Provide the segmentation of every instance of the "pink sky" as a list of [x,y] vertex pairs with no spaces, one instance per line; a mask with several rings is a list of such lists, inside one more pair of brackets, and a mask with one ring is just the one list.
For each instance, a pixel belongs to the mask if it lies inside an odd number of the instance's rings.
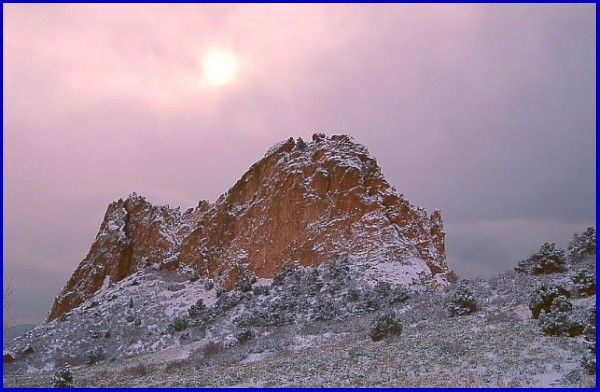
[[[595,224],[595,103],[595,5],[327,5],[305,4],[265,5],[147,5],[3,4],[4,277],[11,276],[17,293],[12,316],[19,322],[40,322],[50,309],[51,302],[91,246],[108,203],[135,191],[154,203],[189,208],[202,199],[215,200],[276,142],[292,136],[307,138],[316,131],[349,134],[369,148],[390,182],[415,205],[441,209],[446,222],[449,265],[465,277],[507,270],[548,240],[564,244],[574,232]],[[239,58],[240,69],[233,83],[217,88],[203,84],[201,58],[211,47],[229,50]]]

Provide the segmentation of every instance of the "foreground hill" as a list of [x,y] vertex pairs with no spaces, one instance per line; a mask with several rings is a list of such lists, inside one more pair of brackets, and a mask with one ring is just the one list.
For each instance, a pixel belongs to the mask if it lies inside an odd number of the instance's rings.
[[[581,295],[572,277],[583,270],[595,280],[595,256],[590,256],[570,265],[566,271],[545,275],[533,275],[511,272],[484,279],[464,281],[437,291],[425,291],[397,303],[388,303],[380,308],[394,310],[403,327],[401,334],[374,342],[368,334],[379,312],[366,312],[335,320],[318,319],[273,325],[251,326],[252,334],[247,340],[221,322],[216,324],[225,329],[225,335],[216,335],[209,329],[200,334],[197,326],[189,326],[175,334],[180,343],[158,352],[127,358],[107,357],[93,365],[77,364],[72,368],[75,387],[322,387],[366,386],[387,387],[595,387],[595,378],[583,364],[590,354],[587,334],[582,332],[575,336],[547,334],[540,320],[532,317],[531,301],[540,286],[560,286],[572,293],[570,300],[572,307],[567,313],[570,320],[581,320],[583,325],[593,309],[595,327],[595,294]],[[4,387],[46,387],[52,385],[52,370],[29,375],[26,368],[15,364],[5,365]],[[474,313],[451,317],[448,311],[458,292],[466,289],[472,293],[478,307]],[[230,320],[242,312],[242,305],[237,305],[226,311],[229,315],[219,320]],[[282,288],[291,289],[295,279],[283,279]]]

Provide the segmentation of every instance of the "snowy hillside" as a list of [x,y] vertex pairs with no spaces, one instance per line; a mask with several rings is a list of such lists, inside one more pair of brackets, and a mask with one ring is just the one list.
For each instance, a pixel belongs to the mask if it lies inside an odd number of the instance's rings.
[[[595,230],[592,241],[579,241],[579,247],[571,245],[568,254],[547,244],[536,254],[516,265],[516,270],[486,279],[465,280],[434,290],[428,287],[415,292],[399,284],[371,281],[349,260],[341,259],[316,267],[287,266],[272,279],[255,279],[248,271],[241,275],[234,290],[228,292],[184,267],[172,272],[149,267],[110,287],[105,287],[82,306],[16,340],[4,354],[4,386],[49,386],[57,364],[71,363],[75,386],[130,387],[319,386],[460,387],[538,387],[558,386],[595,387],[595,283],[596,279]],[[382,313],[391,310],[401,327],[394,334],[375,342],[370,336]]]

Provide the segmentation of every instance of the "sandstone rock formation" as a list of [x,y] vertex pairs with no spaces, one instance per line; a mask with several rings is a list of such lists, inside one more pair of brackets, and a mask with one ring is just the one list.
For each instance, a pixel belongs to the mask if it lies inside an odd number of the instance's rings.
[[246,268],[258,277],[270,278],[285,264],[297,262],[303,265],[316,265],[345,256],[364,269],[366,275],[378,273],[383,280],[392,275],[405,275],[411,279],[406,284],[430,284],[445,279],[449,271],[445,259],[444,231],[440,212],[436,210],[429,217],[423,208],[414,207],[385,180],[376,161],[365,148],[346,135],[334,135],[328,138],[321,134],[314,134],[312,142],[290,139],[271,148],[262,159],[253,165],[231,189],[213,204],[201,200],[198,206],[183,213],[178,209],[152,205],[136,194],[109,205],[98,234],[89,252],[55,300],[48,320],[52,320],[78,306],[100,289],[146,267],[170,269],[183,265],[191,266],[201,275],[211,278],[228,289],[234,287],[240,268]]

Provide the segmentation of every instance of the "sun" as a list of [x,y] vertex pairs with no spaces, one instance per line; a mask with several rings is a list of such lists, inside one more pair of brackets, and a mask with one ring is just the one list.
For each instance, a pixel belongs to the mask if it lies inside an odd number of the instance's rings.
[[207,52],[202,59],[202,66],[206,80],[211,84],[215,86],[221,86],[232,82],[235,78],[238,66],[236,58],[232,53],[221,49],[212,49]]

